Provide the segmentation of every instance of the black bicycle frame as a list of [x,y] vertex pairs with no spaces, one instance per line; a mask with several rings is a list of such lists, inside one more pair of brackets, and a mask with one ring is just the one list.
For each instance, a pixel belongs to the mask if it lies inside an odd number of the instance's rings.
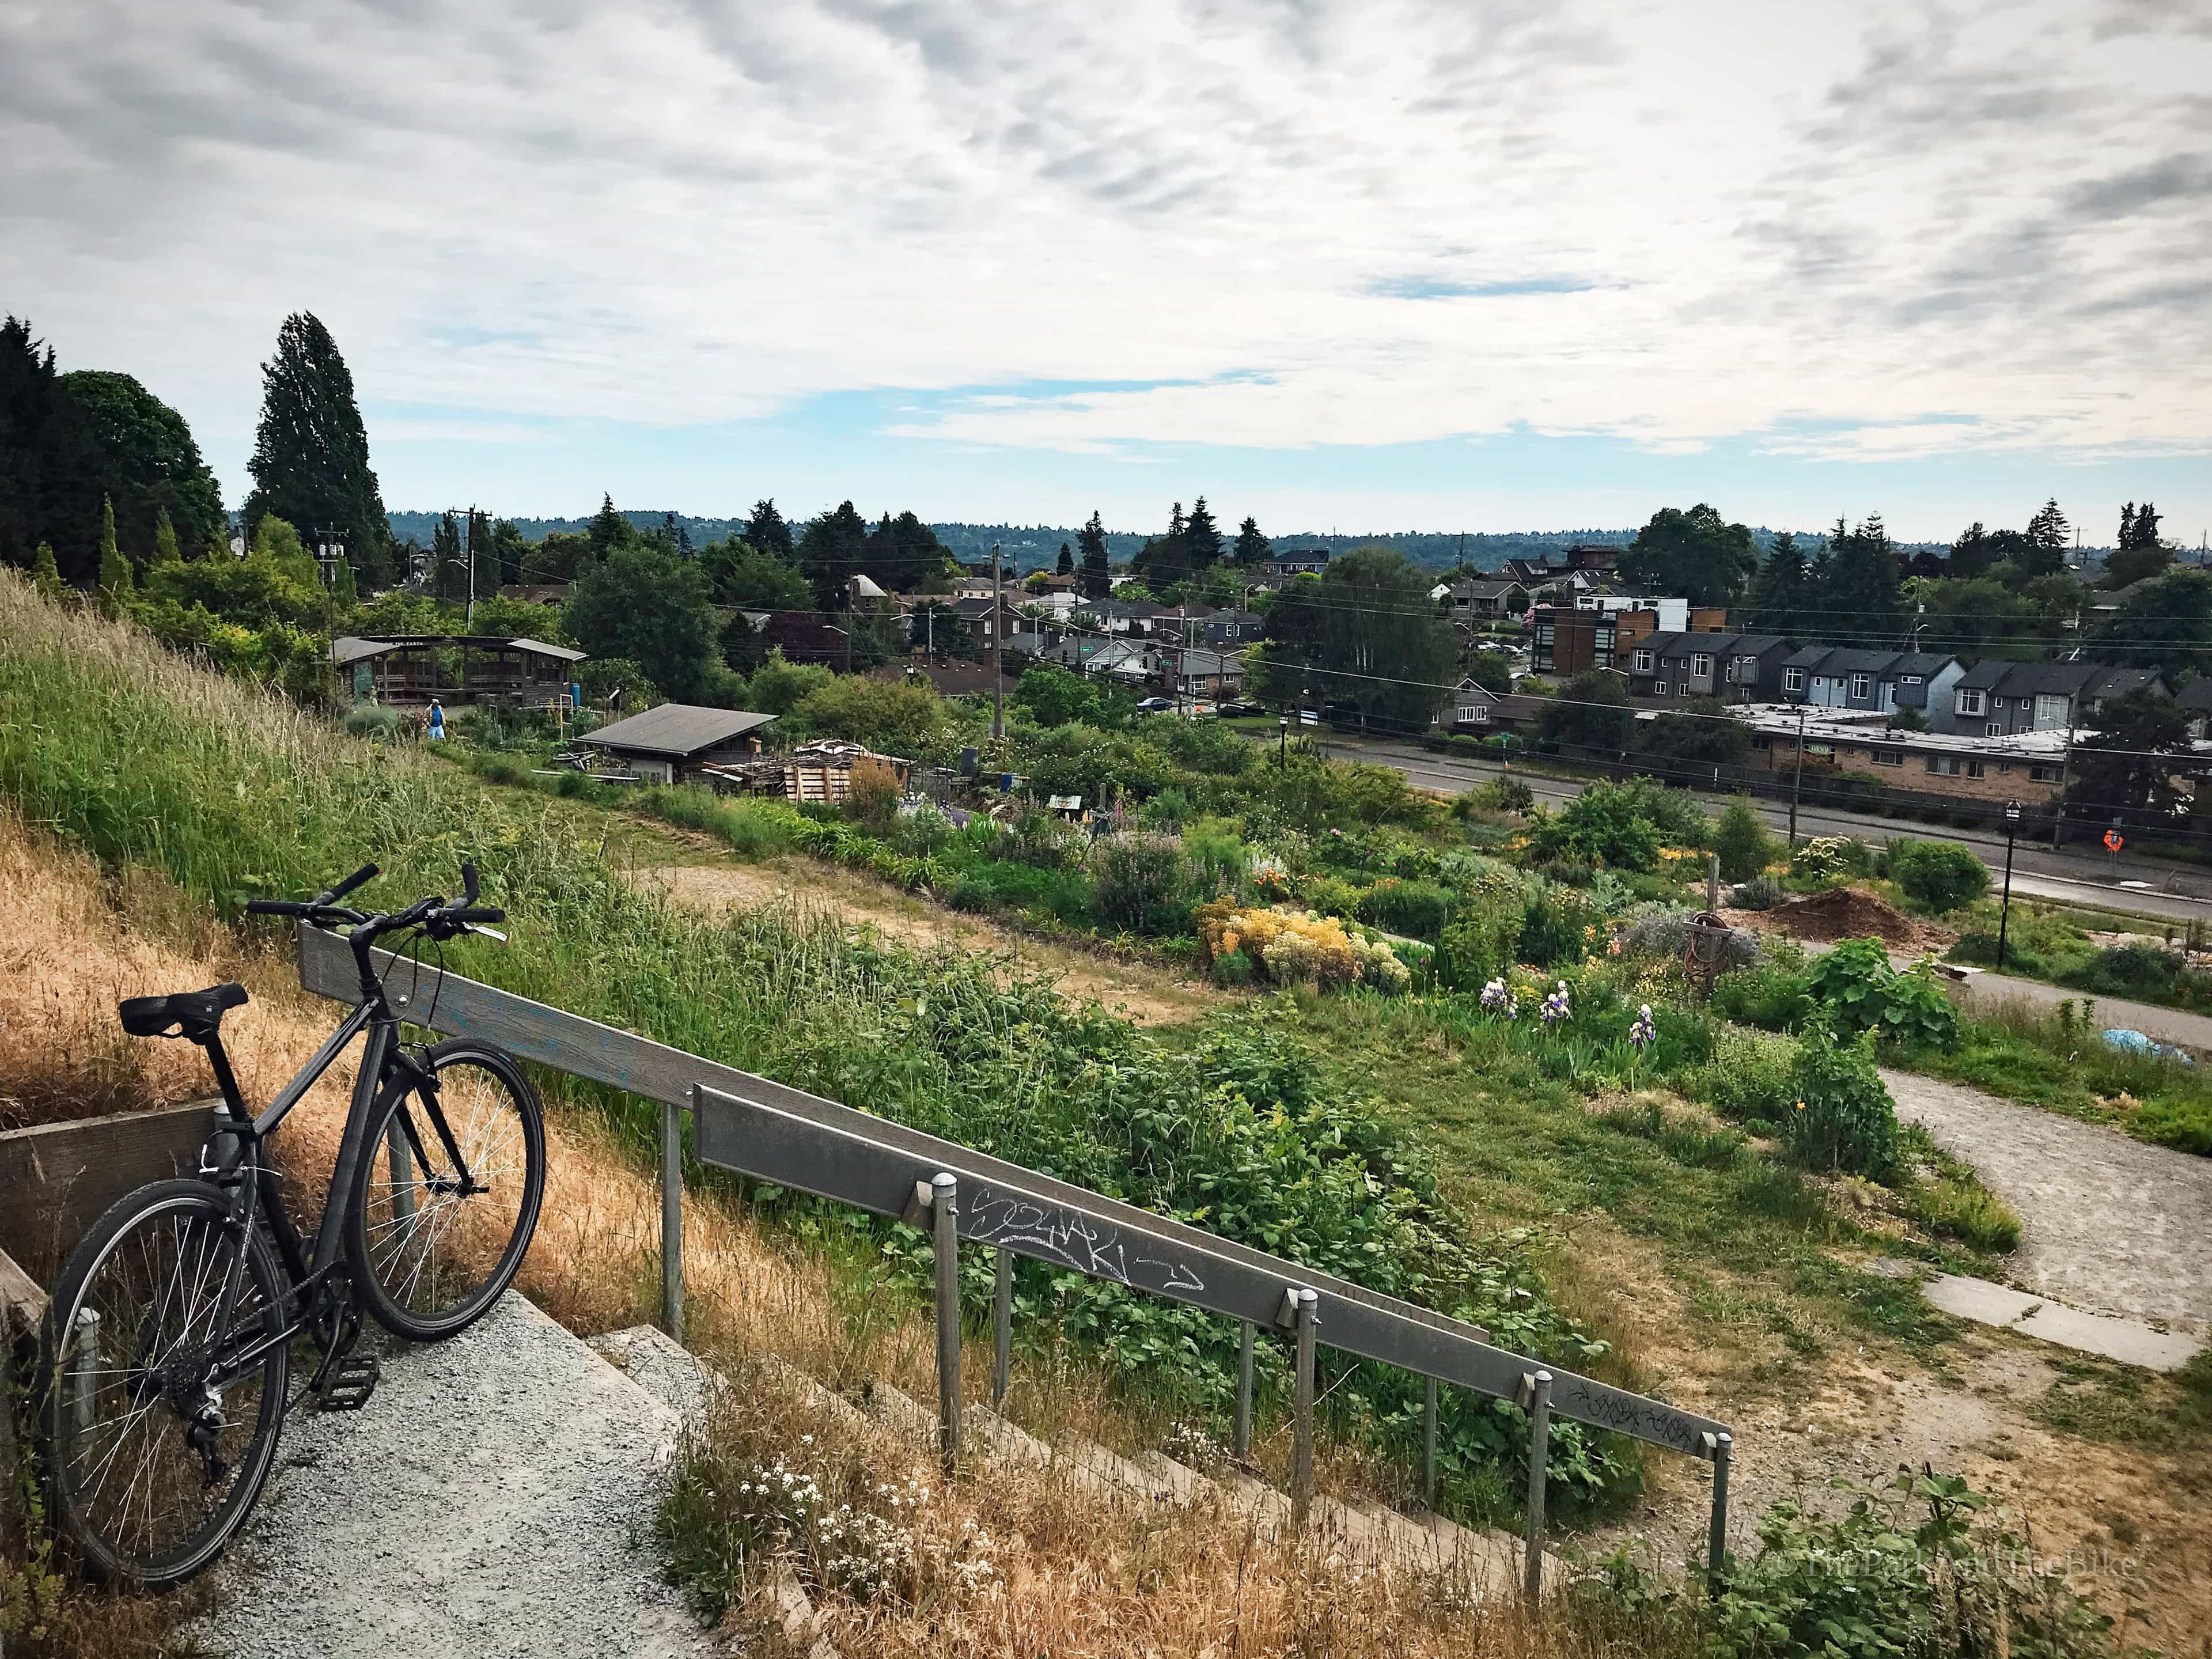
[[[364,997],[258,1118],[249,1113],[217,1032],[205,1043],[229,1119],[220,1130],[242,1143],[229,1226],[241,1243],[228,1268],[211,1331],[210,1383],[226,1382],[252,1369],[271,1348],[289,1342],[325,1310],[319,1293],[337,1266],[342,1251],[345,1204],[362,1158],[368,1155],[366,1128],[390,1093],[420,1085],[428,1114],[465,1193],[474,1182],[439,1103],[435,1076],[402,1051],[398,1033],[401,1021],[386,1002],[380,981],[369,964],[374,933],[354,939]],[[326,1203],[310,1255],[282,1200],[276,1174],[262,1161],[261,1145],[365,1028],[367,1034]],[[245,1240],[259,1218],[264,1216],[292,1285],[290,1316],[280,1331],[264,1334],[241,1352],[223,1355],[244,1275]],[[420,1138],[410,1119],[400,1119],[420,1169],[428,1167]]]

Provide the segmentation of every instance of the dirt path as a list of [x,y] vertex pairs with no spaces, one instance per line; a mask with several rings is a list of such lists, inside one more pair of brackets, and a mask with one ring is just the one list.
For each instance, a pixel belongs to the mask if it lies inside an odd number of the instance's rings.
[[2097,1029],[2128,1028],[2140,1030],[2154,1039],[2184,1047],[2203,1054],[2212,1054],[2212,1017],[2117,998],[2093,994],[2030,980],[1982,971],[1962,981],[1960,993],[1975,1008],[1986,1011],[2008,1003],[2026,1003],[2040,1012],[2050,1013],[2063,1000],[2080,1007],[2094,1004],[2094,1022]]
[[680,902],[713,908],[786,904],[823,910],[913,947],[1003,953],[1050,977],[1063,994],[1094,1001],[1144,1024],[1175,1024],[1197,1019],[1222,1000],[1211,987],[1181,979],[1154,963],[1124,963],[1071,946],[1042,941],[902,893],[851,873],[800,859],[746,866],[725,860],[704,864],[666,865],[637,870],[637,878],[660,885]]
[[2212,1326],[2212,1160],[2138,1141],[2112,1128],[2007,1102],[1962,1086],[1898,1072],[1881,1073],[1903,1117],[1922,1123],[1945,1149],[1966,1160],[2023,1218],[2022,1242],[2008,1261],[2023,1287],[2075,1307],[2169,1322],[2203,1335]]

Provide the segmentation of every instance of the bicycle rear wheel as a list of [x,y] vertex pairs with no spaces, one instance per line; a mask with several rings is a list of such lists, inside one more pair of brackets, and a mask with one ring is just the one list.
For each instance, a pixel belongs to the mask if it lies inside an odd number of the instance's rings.
[[433,1340],[455,1334],[480,1317],[511,1282],[532,1240],[542,1201],[545,1156],[541,1108],[534,1091],[515,1061],[502,1053],[465,1038],[429,1048],[427,1058],[438,1083],[434,1097],[418,1085],[394,1096],[372,1114],[349,1202],[344,1237],[358,1301],[386,1328],[412,1340]]
[[[57,1280],[42,1346],[41,1400],[45,1472],[52,1511],[95,1578],[166,1590],[211,1563],[248,1514],[272,1464],[286,1403],[288,1345],[276,1344],[245,1373],[213,1387],[198,1382],[216,1352],[218,1302],[241,1240],[230,1228],[228,1194],[206,1182],[180,1179],[147,1185],[117,1201],[78,1245]],[[245,1235],[244,1274],[225,1346],[234,1352],[281,1328],[284,1286],[258,1229]]]

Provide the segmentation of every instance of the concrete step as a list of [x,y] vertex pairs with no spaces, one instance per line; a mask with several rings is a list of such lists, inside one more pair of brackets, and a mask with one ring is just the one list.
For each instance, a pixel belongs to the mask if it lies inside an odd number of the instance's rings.
[[476,1327],[444,1343],[415,1346],[368,1334],[383,1364],[379,1388],[359,1413],[297,1412],[288,1417],[275,1476],[226,1565],[217,1609],[191,1631],[201,1648],[244,1659],[387,1659],[391,1654],[498,1654],[504,1659],[568,1659],[582,1653],[630,1659],[706,1659],[717,1650],[663,1577],[650,1527],[679,1427],[678,1414],[518,1295],[509,1292]]

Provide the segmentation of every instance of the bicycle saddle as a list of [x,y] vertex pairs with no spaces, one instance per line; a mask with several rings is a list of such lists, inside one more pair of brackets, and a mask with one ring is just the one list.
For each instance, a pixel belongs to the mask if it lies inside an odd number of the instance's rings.
[[249,996],[242,986],[230,981],[200,991],[127,999],[118,1005],[122,1026],[127,1034],[140,1036],[181,1035],[197,1041],[215,1033],[226,1010],[246,1004]]

